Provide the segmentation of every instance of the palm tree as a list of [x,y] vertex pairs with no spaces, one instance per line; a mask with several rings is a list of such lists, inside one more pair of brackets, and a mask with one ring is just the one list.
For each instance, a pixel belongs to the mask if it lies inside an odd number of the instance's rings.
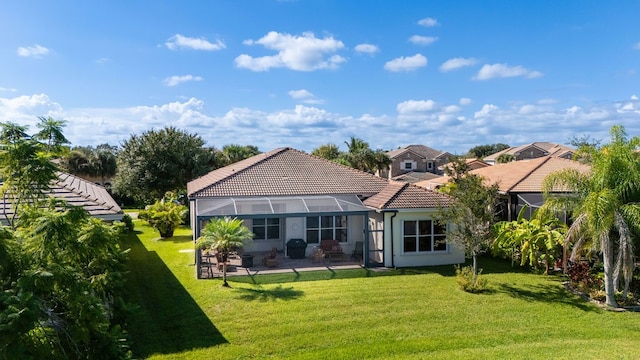
[[63,135],[63,128],[66,126],[67,120],[55,120],[50,117],[46,118],[41,116],[39,119],[40,121],[37,125],[41,130],[33,136],[37,140],[46,141],[47,152],[51,153],[54,149],[57,152],[63,144],[70,144],[70,141]]
[[244,226],[242,220],[235,218],[223,217],[225,218],[215,218],[208,222],[202,231],[201,235],[196,242],[196,248],[200,250],[209,249],[213,251],[217,251],[220,255],[220,259],[223,264],[223,282],[222,286],[229,287],[227,280],[227,273],[226,262],[231,251],[241,247],[246,241],[250,241],[253,237],[253,233],[248,228]]
[[[640,227],[640,158],[636,150],[640,144],[640,136],[628,140],[623,126],[613,126],[610,131],[611,142],[599,148],[588,146],[581,149],[591,161],[591,171],[587,174],[568,169],[551,174],[544,181],[543,188],[547,201],[545,205],[553,210],[571,211],[574,219],[565,239],[566,243],[573,243],[572,261],[583,251],[594,248],[601,251],[604,269],[606,304],[613,307],[618,307],[614,294],[618,288],[620,275],[623,275],[625,282],[623,297],[626,296],[635,265],[632,237],[632,232],[639,233]],[[569,196],[551,196],[551,191],[565,189],[571,192]]]

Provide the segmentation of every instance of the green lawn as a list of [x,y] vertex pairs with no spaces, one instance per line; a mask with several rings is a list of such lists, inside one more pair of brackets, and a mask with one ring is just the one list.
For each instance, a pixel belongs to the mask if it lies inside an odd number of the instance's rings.
[[562,358],[600,359],[604,358],[637,359],[640,355],[640,313],[624,313],[605,311],[565,291],[558,278],[515,272],[507,265],[484,259],[480,262],[489,281],[489,292],[479,295],[468,294],[457,288],[452,266],[377,272],[368,269],[230,278],[231,289],[220,288],[221,280],[196,280],[192,253],[181,251],[192,248],[190,232],[186,229],[179,230],[173,239],[157,240],[158,234],[136,221],[137,234],[128,240],[131,247],[130,260],[129,300],[140,305],[129,325],[134,355],[140,358],[163,359],[235,359],[268,358],[323,359],[488,359],[492,358],[525,359]]

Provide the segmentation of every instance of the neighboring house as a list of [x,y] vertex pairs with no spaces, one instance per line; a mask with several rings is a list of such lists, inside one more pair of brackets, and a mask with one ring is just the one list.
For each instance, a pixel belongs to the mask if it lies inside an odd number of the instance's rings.
[[423,145],[411,145],[387,152],[387,155],[391,158],[392,162],[389,170],[378,174],[380,176],[386,178],[391,179],[406,173],[415,172],[441,174],[438,170],[439,167],[448,162],[451,155],[450,153],[433,149]]
[[[471,158],[469,159],[465,159],[465,162],[468,167],[469,171],[474,170],[485,167],[491,166],[491,165],[483,161],[476,158]],[[443,173],[447,173],[446,172],[445,170],[451,167],[451,162],[449,162],[439,167],[439,171]],[[428,180],[430,179],[426,179],[424,180]]]
[[[469,172],[483,177],[488,184],[498,184],[499,192],[503,201],[500,216],[502,220],[515,220],[523,206],[529,207],[525,215],[529,219],[534,210],[540,207],[544,202],[542,191],[542,184],[547,175],[560,170],[571,169],[586,173],[590,170],[590,166],[572,160],[551,156],[547,156],[534,159],[513,162],[486,167]],[[432,190],[449,181],[449,176],[415,184]],[[554,191],[561,192],[565,189],[554,189]]]
[[[104,187],[70,174],[62,172],[57,172],[58,178],[52,182],[48,194],[53,198],[66,201],[69,205],[81,207],[85,209],[91,216],[106,221],[117,221],[122,219],[123,212],[115,201]],[[8,224],[7,219],[13,217],[13,211],[10,199],[4,199],[0,198],[0,222],[4,225]]]
[[415,183],[421,181],[428,180],[436,178],[443,176],[429,172],[419,172],[413,171],[391,178],[394,180],[409,183]]
[[566,146],[548,142],[534,142],[532,143],[523,145],[516,147],[512,147],[490,155],[483,158],[483,161],[491,165],[495,165],[499,156],[504,154],[511,155],[515,158],[516,161],[530,159],[538,158],[546,156],[552,156],[567,159],[572,159],[575,150]]
[[[292,239],[302,239],[308,244],[305,255],[309,256],[321,240],[330,239],[338,240],[345,253],[350,254],[357,242],[363,242],[365,251],[364,265],[396,267],[453,264],[464,262],[464,253],[459,249],[444,241],[445,228],[434,221],[434,214],[439,206],[446,206],[452,201],[449,197],[406,183],[391,181],[289,148],[279,148],[238,162],[211,172],[187,184],[194,241],[198,238],[206,222],[211,218],[227,216],[240,218],[255,235],[254,240],[244,247],[247,252],[264,252],[274,248],[287,252],[286,243]],[[196,262],[201,261],[197,253]]]

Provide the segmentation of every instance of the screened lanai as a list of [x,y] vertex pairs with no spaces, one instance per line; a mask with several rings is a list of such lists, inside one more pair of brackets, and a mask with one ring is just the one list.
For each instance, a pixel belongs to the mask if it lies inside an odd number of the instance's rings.
[[[367,227],[370,209],[364,206],[358,196],[349,194],[345,195],[274,196],[246,197],[228,197],[197,199],[194,204],[197,215],[195,238],[199,236],[201,230],[211,218],[227,216],[242,219],[244,223],[254,234],[254,239],[245,245],[244,251],[256,254],[260,254],[275,248],[285,256],[288,256],[287,242],[293,239],[303,239],[307,245],[306,255],[310,256],[315,246],[319,246],[321,240],[333,239],[339,242],[347,258],[350,257],[358,242],[363,243],[365,254],[368,247],[369,231]],[[368,265],[369,261],[365,256],[364,265]]]

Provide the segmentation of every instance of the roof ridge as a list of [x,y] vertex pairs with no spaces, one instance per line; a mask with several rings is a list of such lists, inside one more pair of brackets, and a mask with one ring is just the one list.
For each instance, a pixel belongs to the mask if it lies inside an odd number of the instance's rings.
[[[239,161],[211,171],[188,182],[191,183],[207,176],[214,172],[221,172],[230,167],[234,171],[229,175],[224,177],[212,183],[208,183],[207,185],[188,192],[189,196],[196,193],[204,190],[210,187],[237,176],[238,174],[242,173],[275,156],[285,151],[294,149],[287,147],[280,148],[277,148],[268,152],[255,155]],[[238,170],[232,168],[233,166],[244,165],[240,163],[248,163]]]
[[407,188],[407,187],[411,184],[398,181],[389,181],[387,185],[387,186],[398,185],[402,185],[394,192],[393,196],[389,197],[389,199],[385,202],[381,208],[386,208],[392,201],[396,199],[403,190]]
[[529,160],[530,161],[535,161],[539,159],[543,159],[543,160],[529,171],[521,178],[517,181],[510,187],[506,191],[510,191],[527,178],[532,175],[532,173],[538,169],[552,158],[553,157],[548,155],[546,156],[545,156]]

